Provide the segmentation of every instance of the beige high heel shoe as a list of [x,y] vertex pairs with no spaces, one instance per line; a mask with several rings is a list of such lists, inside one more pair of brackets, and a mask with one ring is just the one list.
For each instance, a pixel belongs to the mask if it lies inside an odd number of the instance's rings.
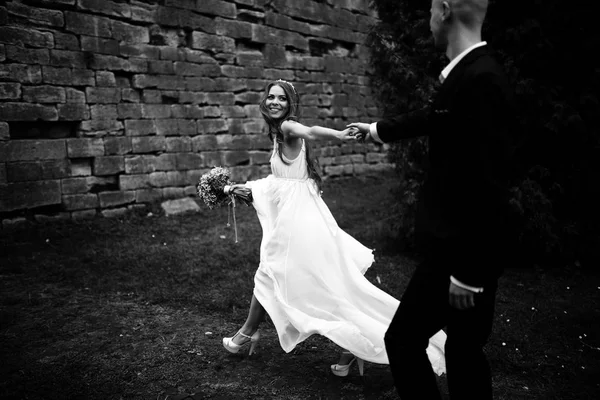
[[[258,329],[250,336],[245,334],[238,331],[234,336],[230,337],[226,337],[222,339],[223,346],[231,353],[238,353],[241,348],[250,342],[250,346],[248,355],[252,355],[254,352],[257,344],[260,338],[260,333]],[[233,340],[238,334],[250,340],[245,341],[239,345],[233,342]]]
[[[364,360],[354,356],[349,363],[344,365],[336,364],[331,364],[331,372],[335,375],[340,377],[344,377],[348,375],[352,365],[356,360],[358,367],[360,376],[363,376],[364,370]],[[343,352],[343,354],[352,354],[349,352]]]

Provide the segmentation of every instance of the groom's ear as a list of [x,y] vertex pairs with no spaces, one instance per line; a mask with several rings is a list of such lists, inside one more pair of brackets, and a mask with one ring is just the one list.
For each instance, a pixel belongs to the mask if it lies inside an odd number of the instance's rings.
[[450,19],[451,15],[452,12],[450,3],[447,1],[442,1],[442,5],[441,3],[442,9],[442,13],[441,17],[442,21],[447,21]]

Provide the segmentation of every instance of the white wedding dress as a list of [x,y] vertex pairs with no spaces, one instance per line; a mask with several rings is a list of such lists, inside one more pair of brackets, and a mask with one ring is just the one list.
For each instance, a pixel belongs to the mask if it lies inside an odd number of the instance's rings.
[[[320,196],[314,180],[308,178],[304,143],[296,160],[287,160],[290,166],[282,162],[275,147],[270,161],[272,174],[263,179],[247,182],[246,186],[252,189],[253,200],[263,231],[260,253],[260,264],[255,276],[254,294],[274,322],[283,351],[290,352],[298,344],[314,334],[322,335],[361,359],[380,364],[389,364],[384,342],[384,335],[400,302],[371,283],[363,275],[374,261],[373,252],[339,228],[330,211]],[[433,369],[438,375],[445,372],[444,346],[447,335],[441,330],[431,338],[427,351]]]

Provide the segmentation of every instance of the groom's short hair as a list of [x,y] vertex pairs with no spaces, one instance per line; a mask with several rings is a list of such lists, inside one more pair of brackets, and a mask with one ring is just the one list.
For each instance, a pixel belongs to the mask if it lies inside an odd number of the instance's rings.
[[452,13],[456,19],[469,28],[479,28],[483,24],[487,11],[489,0],[447,0],[451,7]]

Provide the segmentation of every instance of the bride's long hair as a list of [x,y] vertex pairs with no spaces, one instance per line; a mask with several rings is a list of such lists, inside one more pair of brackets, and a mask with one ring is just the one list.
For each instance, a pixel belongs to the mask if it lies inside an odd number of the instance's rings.
[[[279,145],[277,147],[278,155],[284,164],[288,165],[291,164],[283,158],[282,145],[284,137],[281,128],[282,123],[287,120],[298,121],[300,116],[300,109],[299,96],[293,86],[288,82],[281,80],[268,82],[259,106],[260,111],[268,127],[268,133],[269,137],[272,142],[276,141]],[[266,101],[270,90],[274,86],[278,86],[282,88],[288,100],[288,108],[282,116],[276,119],[272,118],[266,105]],[[311,158],[310,146],[305,142],[307,168],[309,177],[315,181],[320,192],[321,191],[322,179],[318,171],[318,160]]]

